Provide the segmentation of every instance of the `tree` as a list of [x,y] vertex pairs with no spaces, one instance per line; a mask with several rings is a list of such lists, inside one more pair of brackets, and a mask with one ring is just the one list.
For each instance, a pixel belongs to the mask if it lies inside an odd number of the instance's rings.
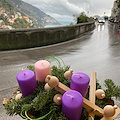
[[118,8],[120,8],[120,0],[118,3]]
[[80,12],[82,13],[77,17],[77,24],[81,23],[88,22],[88,18],[84,12]]
[[3,15],[5,14],[1,14],[0,16],[0,20],[3,20],[6,26],[7,25],[9,24],[8,21],[8,17],[6,16]]
[[18,18],[14,21],[15,23],[11,26],[14,28],[27,28],[27,24],[28,25],[26,20],[22,18],[23,19]]

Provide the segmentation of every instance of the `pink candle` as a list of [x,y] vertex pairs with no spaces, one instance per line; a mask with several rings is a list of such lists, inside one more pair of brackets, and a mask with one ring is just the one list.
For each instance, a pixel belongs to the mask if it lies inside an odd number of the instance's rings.
[[35,77],[34,72],[30,70],[23,70],[25,71],[21,71],[20,74],[19,72],[16,78],[18,82],[21,92],[23,97],[30,95],[35,89],[36,87],[37,89],[37,85]]
[[83,98],[81,94],[77,91],[73,90],[70,90],[68,91],[63,94],[62,101],[62,108],[63,112],[66,116],[68,119],[69,120],[80,120],[81,116],[83,102]]
[[39,60],[41,61],[37,61],[35,64],[35,67],[36,79],[37,80],[41,82],[45,82],[45,79],[47,75],[50,75],[50,63],[48,61],[44,60]]

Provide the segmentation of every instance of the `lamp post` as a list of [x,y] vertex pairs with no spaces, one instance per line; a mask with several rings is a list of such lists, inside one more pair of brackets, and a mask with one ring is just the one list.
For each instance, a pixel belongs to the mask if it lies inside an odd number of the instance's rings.
[[104,16],[106,13],[107,12],[104,12]]
[[89,11],[87,11],[87,14],[89,18]]

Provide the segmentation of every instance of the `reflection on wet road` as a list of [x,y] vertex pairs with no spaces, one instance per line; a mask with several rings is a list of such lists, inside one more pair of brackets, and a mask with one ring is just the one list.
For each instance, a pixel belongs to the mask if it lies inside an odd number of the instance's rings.
[[[75,72],[79,71],[84,72],[90,76],[92,71],[96,71],[97,73],[97,78],[100,82],[103,87],[104,83],[103,83],[105,79],[112,79],[118,86],[120,82],[120,36],[118,33],[118,29],[116,25],[114,24],[110,24],[107,22],[103,25],[97,25],[96,23],[96,27],[93,32],[88,33],[84,36],[81,36],[75,39],[68,42],[50,46],[46,47],[37,48],[26,50],[11,51],[5,52],[0,52],[0,83],[1,81],[0,88],[0,94],[2,95],[6,95],[1,93],[4,88],[7,92],[7,88],[9,89],[18,85],[16,78],[17,73],[21,71],[22,68],[26,69],[26,66],[31,64],[33,65],[37,60],[42,59],[47,56],[56,56],[62,58],[66,65],[71,65],[71,69],[75,70],[73,71]],[[2,114],[4,114],[3,111]]]
[[[6,71],[7,73],[7,77],[11,78],[10,81],[12,81],[14,75],[14,77],[15,77],[18,71],[19,72],[23,66],[25,69],[28,64],[34,64],[37,60],[41,59],[47,56],[57,56],[62,58],[65,63],[71,65],[72,69],[75,71],[81,71],[85,72],[90,75],[92,70],[96,71],[98,74],[98,79],[103,82],[104,79],[109,78],[113,79],[116,83],[119,83],[119,68],[118,66],[120,65],[119,61],[120,53],[120,35],[118,35],[117,26],[114,24],[110,24],[107,22],[103,25],[97,25],[96,23],[96,27],[95,30],[91,32],[86,34],[85,36],[81,36],[75,39],[65,43],[61,43],[61,44],[38,48],[25,50],[12,51],[4,52],[0,52],[0,67],[1,65],[0,71],[1,75],[2,73],[1,80],[5,79],[4,82],[7,78],[6,77]],[[1,84],[0,87],[1,89],[6,88],[8,88],[6,86]],[[12,84],[12,86],[17,85],[15,78],[14,78],[15,84]]]

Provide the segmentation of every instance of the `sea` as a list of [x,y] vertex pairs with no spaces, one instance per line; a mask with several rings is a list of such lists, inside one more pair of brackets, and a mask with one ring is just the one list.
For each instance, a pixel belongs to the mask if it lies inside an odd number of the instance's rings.
[[63,21],[58,22],[61,24],[59,25],[46,25],[45,28],[56,27],[65,26],[69,26],[71,23],[76,24],[72,22],[68,22],[64,21],[66,22]]

